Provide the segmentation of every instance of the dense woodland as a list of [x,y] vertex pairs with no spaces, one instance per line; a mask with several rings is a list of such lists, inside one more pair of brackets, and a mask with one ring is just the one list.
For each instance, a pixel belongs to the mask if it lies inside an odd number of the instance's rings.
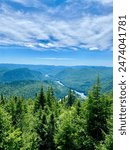
[[98,74],[100,76],[101,84],[101,92],[106,93],[112,91],[113,71],[112,67],[90,66],[59,66],[37,65],[30,65],[8,64],[0,64],[0,91],[4,96],[9,97],[13,95],[22,96],[26,99],[30,98],[34,98],[36,93],[41,90],[40,89],[43,84],[44,86],[44,92],[46,92],[49,86],[53,87],[53,92],[54,90],[55,95],[58,99],[62,98],[68,94],[69,89],[71,89],[77,91],[86,95],[88,95],[88,92],[93,85],[96,81],[96,78]]
[[88,96],[84,101],[76,97],[74,92],[70,89],[67,96],[61,100],[59,100],[55,97],[54,90],[50,86],[46,93],[44,90],[44,85],[41,89],[34,99],[26,99],[22,97],[15,96],[7,97],[1,93],[0,100],[0,149],[3,150],[112,150],[112,142],[113,144],[112,135],[112,93],[102,94],[101,89],[100,82],[98,78],[97,81],[93,86],[93,88],[89,90]]

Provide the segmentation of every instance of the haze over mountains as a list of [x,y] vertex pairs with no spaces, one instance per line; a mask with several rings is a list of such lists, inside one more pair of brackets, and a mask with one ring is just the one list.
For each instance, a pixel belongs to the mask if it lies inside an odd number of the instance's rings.
[[46,91],[48,87],[51,86],[53,87],[55,94],[58,98],[62,98],[67,95],[69,89],[71,89],[75,91],[79,96],[83,97],[88,94],[88,91],[96,81],[96,77],[99,76],[101,81],[102,89],[103,92],[110,92],[112,89],[112,71],[113,67],[109,67],[83,66],[59,66],[39,65],[29,65],[9,64],[0,64],[0,93],[2,93],[9,96],[14,95],[18,95],[23,96],[27,98],[30,97],[34,97],[41,87],[43,84],[43,86]]

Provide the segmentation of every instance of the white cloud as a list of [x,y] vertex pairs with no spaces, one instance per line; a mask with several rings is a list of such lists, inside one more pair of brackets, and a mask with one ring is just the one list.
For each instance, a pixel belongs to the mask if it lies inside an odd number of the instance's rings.
[[90,47],[89,50],[98,50],[98,48],[96,47]]
[[[0,45],[14,45],[25,46],[31,48],[52,49],[71,48],[73,49],[84,48],[92,50],[95,48],[102,50],[106,49],[110,49],[112,46],[112,14],[109,14],[105,16],[87,16],[75,19],[69,20],[57,19],[53,17],[48,16],[47,12],[43,14],[33,13],[25,13],[21,11],[15,11],[6,5],[2,5],[1,8],[2,8],[2,12],[0,12]],[[15,0],[13,1],[25,2],[25,0],[24,1],[20,0]],[[52,36],[56,40],[51,39]],[[44,40],[46,40],[49,42],[44,42]]]
[[19,3],[25,6],[33,7],[37,7],[41,5],[40,1],[38,0],[10,0],[8,1]]
[[10,0],[10,1],[19,3],[25,5],[28,3],[28,0]]
[[44,43],[39,43],[38,45],[43,48],[55,48],[55,45],[51,44],[53,43],[42,44]]

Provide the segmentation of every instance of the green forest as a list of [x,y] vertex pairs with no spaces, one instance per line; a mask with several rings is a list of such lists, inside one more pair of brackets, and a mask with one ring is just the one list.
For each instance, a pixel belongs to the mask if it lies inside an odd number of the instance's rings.
[[112,67],[90,66],[59,66],[37,65],[31,65],[9,64],[0,64],[0,91],[4,96],[9,97],[13,95],[22,96],[26,99],[35,97],[35,93],[39,93],[37,92],[40,91],[41,86],[44,85],[44,92],[46,92],[49,86],[53,87],[53,90],[57,99],[61,99],[62,98],[68,94],[69,89],[71,89],[78,92],[84,94],[86,97],[88,94],[88,92],[96,81],[96,78],[98,74],[100,76],[101,84],[101,92],[106,93],[112,91],[113,79],[113,69]]
[[81,99],[75,95],[74,91],[70,89],[67,96],[66,96],[60,100],[56,98],[54,90],[52,87],[48,87],[47,91],[44,90],[44,84],[40,89],[39,93],[35,94],[35,97],[26,98],[21,96],[13,96],[8,97],[1,93],[0,100],[0,150],[113,150],[112,127],[112,92],[105,93],[101,92],[102,88],[98,77],[96,82],[89,91],[87,96],[85,99]]

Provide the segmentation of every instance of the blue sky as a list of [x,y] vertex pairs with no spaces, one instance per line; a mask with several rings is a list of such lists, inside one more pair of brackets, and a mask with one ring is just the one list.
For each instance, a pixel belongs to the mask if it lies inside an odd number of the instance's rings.
[[60,65],[82,65],[105,66],[112,66],[112,36],[113,32],[112,21],[113,20],[112,15],[112,0],[1,0],[0,7],[0,63],[32,64]]

